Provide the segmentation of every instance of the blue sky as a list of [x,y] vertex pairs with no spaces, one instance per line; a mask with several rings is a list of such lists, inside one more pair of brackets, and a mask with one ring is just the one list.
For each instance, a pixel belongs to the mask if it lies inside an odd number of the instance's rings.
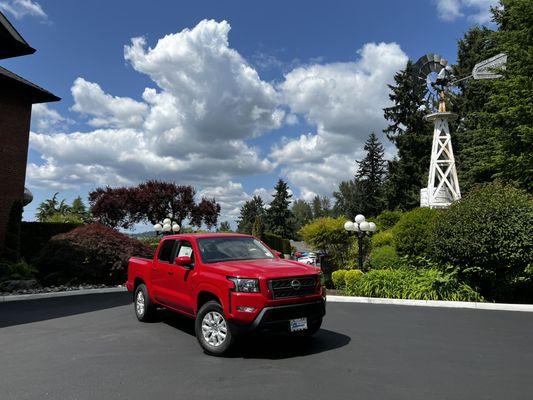
[[[0,8],[38,53],[2,62],[3,66],[57,94],[63,101],[34,108],[27,181],[36,198],[26,209],[24,218],[32,220],[38,203],[57,191],[69,201],[79,194],[85,198],[90,189],[104,185],[134,184],[146,178],[168,179],[195,186],[200,195],[215,196],[224,209],[222,219],[235,219],[240,205],[254,193],[267,197],[278,177],[286,178],[296,197],[309,199],[315,194],[330,195],[340,181],[350,178],[355,171],[354,159],[361,156],[362,144],[371,131],[379,133],[385,124],[380,110],[388,104],[386,85],[409,58],[415,59],[428,52],[436,52],[453,62],[456,55],[456,43],[471,25],[487,23],[487,10],[494,0],[326,1],[256,1],[88,1],[0,0]],[[384,139],[390,157],[395,151]]]

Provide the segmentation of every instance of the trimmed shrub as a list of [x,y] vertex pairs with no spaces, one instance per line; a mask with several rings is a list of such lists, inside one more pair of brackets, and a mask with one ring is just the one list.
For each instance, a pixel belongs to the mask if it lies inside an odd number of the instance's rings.
[[283,247],[282,253],[285,254],[291,254],[291,247],[290,240],[288,239],[283,239],[282,242],[282,249]]
[[283,238],[280,236],[272,233],[266,232],[262,235],[261,240],[266,244],[272,249],[281,252],[282,254],[284,249],[283,246]]
[[22,258],[31,263],[37,258],[40,252],[46,244],[53,236],[70,231],[82,225],[77,223],[62,223],[40,222],[21,222],[21,254]]
[[400,262],[400,258],[397,253],[393,246],[387,245],[373,249],[367,262],[368,268],[373,269],[396,268]]
[[36,269],[32,266],[23,261],[13,263],[7,262],[0,262],[0,283],[8,280],[23,280],[34,279],[37,273]]
[[527,266],[533,266],[533,197],[524,191],[496,182],[473,190],[459,202],[452,205],[436,222],[434,236],[434,253],[438,260],[451,263],[457,267],[462,278],[474,286],[480,287],[482,294],[491,299],[503,301],[533,301],[533,270]]
[[351,269],[353,270],[348,270],[345,275],[345,286],[346,288],[350,287],[354,287],[363,275],[364,275],[362,271],[358,269]]
[[400,256],[430,256],[432,252],[432,247],[433,243],[432,238],[436,218],[439,214],[438,210],[426,208],[417,208],[403,214],[398,222],[393,228],[394,242],[397,251]]
[[402,215],[402,211],[384,211],[376,217],[376,224],[380,230],[386,230],[390,229],[398,222]]
[[116,284],[123,283],[126,279],[128,261],[130,257],[136,256],[152,258],[153,254],[152,250],[138,241],[113,229],[97,223],[89,225],[81,226],[69,232],[52,237],[44,248],[36,262],[39,276],[45,285],[56,284],[78,284],[82,283],[97,284]]
[[467,284],[459,282],[453,274],[448,274],[435,269],[419,270],[404,268],[399,269],[393,269],[373,270],[363,275],[353,284],[346,284],[346,290],[350,295],[370,297],[427,300],[479,301],[483,301],[482,296],[469,286]]
[[0,256],[4,259],[11,262],[18,262],[20,259],[21,242],[20,241],[20,230],[23,208],[21,200],[14,200],[11,206],[5,232],[5,237],[3,247],[4,247],[3,252]]
[[389,229],[390,230],[386,230],[378,232],[371,236],[371,245],[372,249],[375,249],[379,247],[386,246],[393,246],[394,238],[393,231]]
[[340,290],[344,289],[345,285],[345,276],[348,270],[340,269],[335,271],[331,273],[331,279],[333,283],[334,288]]

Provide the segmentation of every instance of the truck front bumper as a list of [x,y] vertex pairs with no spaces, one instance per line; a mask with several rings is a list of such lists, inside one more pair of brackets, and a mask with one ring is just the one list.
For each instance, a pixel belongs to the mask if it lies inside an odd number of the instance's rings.
[[230,322],[231,330],[238,334],[261,330],[288,330],[290,320],[300,318],[307,318],[309,324],[322,318],[326,314],[324,298],[308,302],[268,307],[263,308],[256,317],[251,324],[241,324],[234,322]]

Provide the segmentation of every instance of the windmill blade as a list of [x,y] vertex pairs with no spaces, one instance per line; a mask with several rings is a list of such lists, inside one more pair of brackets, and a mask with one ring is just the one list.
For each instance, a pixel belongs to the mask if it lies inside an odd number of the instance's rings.
[[507,56],[504,52],[497,55],[486,60],[480,62],[475,65],[473,69],[472,74],[475,80],[488,79],[495,79],[503,76],[494,70],[506,70]]

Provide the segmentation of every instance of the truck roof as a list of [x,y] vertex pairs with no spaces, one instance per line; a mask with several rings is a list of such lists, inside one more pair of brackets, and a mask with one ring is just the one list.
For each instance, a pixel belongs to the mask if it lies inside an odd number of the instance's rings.
[[236,233],[221,233],[215,232],[213,233],[188,233],[169,235],[164,236],[164,239],[170,239],[174,238],[177,239],[187,237],[201,238],[224,237],[252,237],[251,235]]

